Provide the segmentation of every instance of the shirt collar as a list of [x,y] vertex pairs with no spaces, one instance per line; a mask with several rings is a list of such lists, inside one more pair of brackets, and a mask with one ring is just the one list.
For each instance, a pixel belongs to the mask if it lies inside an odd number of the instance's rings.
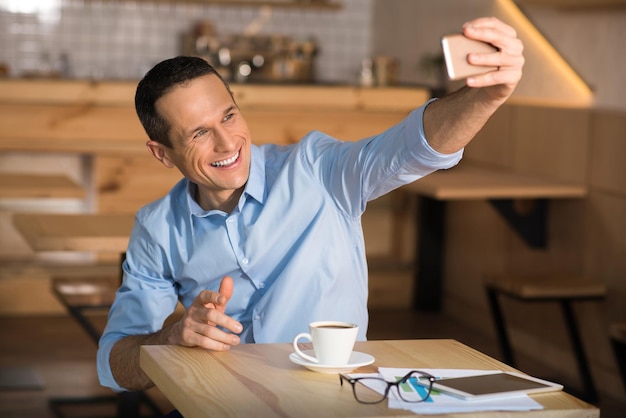
[[260,148],[254,145],[251,145],[251,155],[250,172],[247,184],[244,190],[244,195],[248,195],[263,205],[265,198],[265,168],[264,155]]

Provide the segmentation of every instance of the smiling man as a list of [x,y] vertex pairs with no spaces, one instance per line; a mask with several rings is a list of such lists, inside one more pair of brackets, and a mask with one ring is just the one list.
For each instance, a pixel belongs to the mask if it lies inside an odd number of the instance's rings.
[[[250,166],[251,136],[246,123],[222,79],[215,74],[210,74],[187,81],[165,94],[156,104],[156,111],[169,125],[168,143],[164,144],[153,140],[147,144],[153,155],[167,167],[177,167],[190,182],[196,185],[195,199],[204,210],[215,209],[230,212],[235,206],[248,179]],[[193,61],[180,58],[181,65],[198,65]]]
[[[369,201],[435,171],[457,164],[465,146],[512,93],[521,78],[523,62],[522,45],[513,28],[494,18],[479,18],[463,26],[465,36],[493,44],[498,52],[468,55],[470,63],[498,69],[466,80],[467,87],[417,108],[406,119],[380,134],[354,142],[342,142],[314,130],[292,146],[252,145],[250,130],[227,85],[211,66],[200,58],[178,57],[158,63],[139,83],[135,99],[137,113],[148,135],[148,150],[167,168],[175,167],[185,176],[165,197],[142,208],[137,214],[123,267],[124,276],[98,349],[98,372],[102,384],[117,390],[141,390],[153,385],[139,367],[139,346],[146,344],[174,344],[222,351],[240,343],[288,342],[312,321],[330,319],[359,324],[359,340],[366,338],[368,289],[367,272],[361,217]],[[180,320],[164,327],[164,322],[180,300],[186,311]]]

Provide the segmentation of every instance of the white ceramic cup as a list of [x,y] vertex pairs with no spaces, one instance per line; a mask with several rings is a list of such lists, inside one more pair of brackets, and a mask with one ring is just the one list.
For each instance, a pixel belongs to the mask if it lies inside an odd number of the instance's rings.
[[[298,356],[310,362],[322,365],[337,366],[342,366],[348,364],[356,339],[358,331],[358,326],[352,323],[336,321],[318,321],[309,324],[309,333],[301,333],[295,336],[293,340],[293,347]],[[315,355],[314,357],[302,352],[298,345],[299,339],[307,339],[312,342]]]

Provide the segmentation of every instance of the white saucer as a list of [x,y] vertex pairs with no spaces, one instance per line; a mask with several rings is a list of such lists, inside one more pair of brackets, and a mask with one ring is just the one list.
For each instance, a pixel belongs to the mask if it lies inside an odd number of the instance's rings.
[[[348,364],[341,366],[332,366],[319,364],[311,362],[300,357],[295,352],[290,354],[289,358],[293,363],[304,366],[308,369],[316,372],[332,374],[347,372],[349,372],[357,368],[371,364],[375,361],[375,358],[369,354],[353,351],[350,357]],[[304,353],[309,355],[314,356],[314,350],[303,350]]]

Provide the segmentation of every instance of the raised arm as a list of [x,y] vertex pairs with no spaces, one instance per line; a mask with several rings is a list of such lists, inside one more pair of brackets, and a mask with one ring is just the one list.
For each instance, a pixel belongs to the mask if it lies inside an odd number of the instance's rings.
[[468,59],[469,63],[474,65],[495,66],[497,70],[466,79],[466,86],[451,94],[430,104],[426,109],[424,115],[424,131],[429,144],[436,150],[443,153],[453,153],[466,146],[495,112],[512,94],[522,76],[522,68],[524,64],[523,45],[514,28],[493,17],[474,19],[463,26],[463,34],[469,38],[487,42],[498,48],[497,52],[485,54],[469,54]]

